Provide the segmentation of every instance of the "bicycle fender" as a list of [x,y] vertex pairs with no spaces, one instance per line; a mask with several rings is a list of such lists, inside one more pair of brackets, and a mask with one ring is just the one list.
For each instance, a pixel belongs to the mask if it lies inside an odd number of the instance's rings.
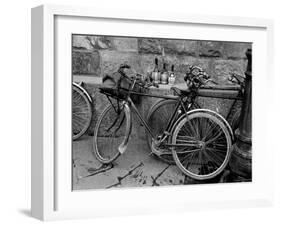
[[213,115],[223,121],[223,122],[226,126],[231,137],[232,142],[234,142],[235,139],[233,131],[231,127],[225,118],[218,113],[214,111],[207,109],[194,109],[189,111],[185,114],[178,118],[173,127],[171,131],[174,131],[174,129],[183,118],[194,112],[205,112]]
[[82,90],[83,92],[91,103],[92,103],[92,99],[88,92],[80,85],[74,82],[73,81],[73,85]]
[[131,111],[128,105],[129,104],[124,104],[124,110],[126,117],[126,119],[128,127],[126,128],[126,132],[124,141],[119,145],[118,150],[121,153],[119,154],[123,154],[126,151],[129,139],[131,132],[132,126],[131,115]]
[[230,125],[224,117],[218,113],[214,111],[207,109],[197,109],[199,113],[200,111],[202,112],[206,112],[212,114],[222,120],[226,126],[228,130],[228,131],[230,134],[232,141],[233,142],[235,138],[234,135],[233,131]]

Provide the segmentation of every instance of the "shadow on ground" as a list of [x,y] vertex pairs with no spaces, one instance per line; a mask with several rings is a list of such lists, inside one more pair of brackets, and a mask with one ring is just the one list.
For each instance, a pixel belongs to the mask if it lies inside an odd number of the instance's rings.
[[191,179],[181,172],[176,165],[170,165],[151,155],[144,135],[140,135],[137,137],[131,137],[128,147],[125,153],[118,158],[113,164],[107,165],[102,165],[95,157],[93,151],[93,137],[85,135],[77,141],[73,141],[73,190],[92,189],[100,189],[124,187],[162,186],[171,185],[196,184],[201,183],[216,183],[220,181],[220,178],[216,178],[210,181],[199,182]]

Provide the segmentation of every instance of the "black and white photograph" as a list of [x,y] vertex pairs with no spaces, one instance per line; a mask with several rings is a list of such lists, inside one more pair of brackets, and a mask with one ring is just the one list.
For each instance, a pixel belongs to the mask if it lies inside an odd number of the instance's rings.
[[81,34],[72,34],[72,184],[73,190],[121,188],[220,183],[252,182],[251,150],[252,114],[251,98],[252,80],[252,43],[223,41],[132,37],[124,37]]

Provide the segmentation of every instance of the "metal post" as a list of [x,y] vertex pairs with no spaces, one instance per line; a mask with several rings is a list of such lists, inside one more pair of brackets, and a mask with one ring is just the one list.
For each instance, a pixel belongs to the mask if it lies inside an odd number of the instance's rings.
[[248,48],[246,55],[248,60],[247,69],[245,73],[246,76],[245,81],[245,85],[244,96],[238,129],[235,132],[236,137],[236,141],[233,146],[233,150],[229,165],[231,169],[233,177],[233,180],[246,181],[251,181],[252,177],[252,50]]

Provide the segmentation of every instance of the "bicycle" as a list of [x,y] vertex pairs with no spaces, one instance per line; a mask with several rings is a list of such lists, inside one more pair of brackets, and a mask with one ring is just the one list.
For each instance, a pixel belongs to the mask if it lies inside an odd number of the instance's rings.
[[[164,155],[163,151],[167,151],[171,153],[177,166],[186,175],[194,179],[201,180],[211,179],[221,173],[226,166],[229,160],[231,152],[231,148],[234,137],[231,128],[225,119],[217,113],[204,109],[199,109],[191,110],[189,98],[193,92],[190,90],[178,90],[174,88],[176,96],[151,94],[133,91],[135,86],[139,86],[147,89],[152,86],[158,87],[156,84],[147,82],[143,83],[138,80],[144,75],[136,73],[133,79],[127,76],[124,70],[130,68],[128,65],[121,65],[118,71],[121,74],[122,78],[130,81],[131,85],[128,89],[121,87],[113,88],[101,87],[100,92],[107,96],[110,103],[104,110],[99,118],[95,128],[93,143],[94,145],[93,150],[96,157],[102,164],[109,164],[115,160],[126,151],[127,146],[131,132],[132,125],[131,116],[131,109],[135,114],[145,128],[151,138],[152,146],[158,148],[151,148],[152,153],[158,156]],[[166,124],[165,128],[162,134],[156,136],[152,131],[151,127],[141,115],[134,104],[131,98],[132,95],[147,96],[177,101],[177,105]]]
[[[198,97],[210,97],[219,99],[223,99],[234,100],[229,108],[225,118],[227,121],[226,125],[229,129],[231,136],[234,140],[233,132],[238,128],[239,119],[240,115],[240,111],[235,111],[235,107],[243,98],[244,81],[244,77],[238,74],[234,73],[230,75],[229,79],[234,85],[219,85],[209,78],[211,77],[200,67],[191,65],[188,70],[184,79],[186,82],[190,83],[189,91],[183,90],[173,87],[174,92],[175,92],[179,95],[184,95],[188,99],[189,109],[200,109],[201,107],[198,101]],[[166,123],[173,113],[173,109],[178,109],[178,100],[168,99],[161,99],[153,104],[148,113],[146,121],[151,125],[152,131],[155,136],[159,136],[165,131],[165,127]],[[174,159],[169,151],[167,154],[161,149],[162,155],[158,155],[159,158],[165,162],[170,163],[174,163]],[[152,144],[149,134],[147,132],[147,138],[148,144],[151,149],[155,148]],[[215,85],[209,86],[205,85],[210,82]],[[199,78],[202,77],[207,79],[205,81]],[[209,110],[209,112],[215,115],[214,112]],[[230,124],[231,130],[229,127]]]
[[73,83],[72,86],[72,140],[76,140],[86,133],[90,125],[92,117],[92,99],[90,95],[88,93],[82,86],[82,84]]

